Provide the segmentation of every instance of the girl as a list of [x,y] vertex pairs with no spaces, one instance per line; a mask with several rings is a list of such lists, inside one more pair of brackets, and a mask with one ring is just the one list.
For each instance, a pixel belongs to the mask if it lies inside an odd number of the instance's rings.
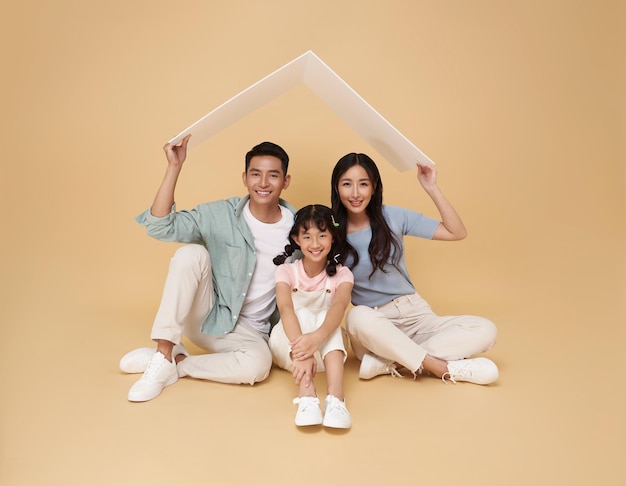
[[334,167],[331,183],[332,208],[335,216],[342,224],[340,231],[347,236],[347,263],[354,274],[353,307],[346,317],[346,326],[355,355],[361,360],[359,375],[363,380],[384,374],[398,375],[396,362],[409,370],[415,375],[425,370],[446,381],[464,381],[480,384],[490,384],[498,379],[498,369],[493,362],[485,358],[466,359],[471,356],[488,350],[495,344],[496,326],[486,318],[471,316],[439,316],[433,313],[426,301],[417,294],[410,279],[404,256],[403,236],[408,235],[437,240],[459,240],[466,237],[466,230],[456,211],[438,187],[434,168],[418,165],[418,180],[439,211],[441,222],[407,209],[382,205],[383,187],[379,171],[373,160],[365,154],[350,153],[341,158]]
[[[290,243],[285,248],[285,252],[274,259],[274,263],[278,265],[275,276],[277,305],[282,319],[272,330],[269,343],[275,363],[282,368],[292,372],[298,389],[298,398],[294,399],[294,404],[299,404],[294,423],[298,426],[320,425],[337,428],[351,428],[351,417],[345,406],[343,388],[343,367],[347,354],[340,325],[350,300],[353,283],[352,271],[342,265],[344,241],[335,222],[330,208],[320,205],[308,205],[296,213],[293,227],[289,235]],[[317,370],[326,371],[328,391],[323,419],[313,380]],[[286,258],[292,255],[295,250],[300,250],[304,258],[293,263],[284,263]]]

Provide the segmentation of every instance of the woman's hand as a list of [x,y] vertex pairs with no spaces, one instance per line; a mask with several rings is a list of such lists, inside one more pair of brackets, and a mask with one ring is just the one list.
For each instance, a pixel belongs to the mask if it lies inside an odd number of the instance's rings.
[[464,239],[467,235],[467,231],[460,217],[452,205],[437,185],[437,173],[434,167],[417,164],[418,168],[418,179],[423,188],[432,199],[440,214],[441,218],[441,223],[436,229],[432,240],[438,240],[455,241]]
[[420,183],[425,190],[427,190],[436,186],[437,173],[435,167],[417,164],[418,171],[417,176]]

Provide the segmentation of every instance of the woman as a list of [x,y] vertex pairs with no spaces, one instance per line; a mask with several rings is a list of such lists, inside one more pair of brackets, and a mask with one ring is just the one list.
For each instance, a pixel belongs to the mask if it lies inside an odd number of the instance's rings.
[[346,231],[349,253],[346,263],[352,270],[355,280],[352,295],[353,307],[346,317],[346,326],[355,354],[361,361],[359,376],[365,380],[384,374],[398,375],[396,368],[398,364],[412,372],[414,377],[424,370],[446,381],[463,381],[486,385],[497,380],[499,371],[493,362],[484,357],[468,358],[486,351],[494,345],[497,333],[495,325],[485,318],[473,316],[437,316],[426,301],[417,294],[410,278],[404,257],[403,236],[408,235],[437,240],[462,240],[467,234],[464,225],[456,211],[438,187],[434,168],[418,165],[418,180],[439,211],[441,222],[408,209],[383,205],[383,187],[379,171],[373,160],[365,154],[350,153],[337,162],[332,175],[332,208],[342,231]]

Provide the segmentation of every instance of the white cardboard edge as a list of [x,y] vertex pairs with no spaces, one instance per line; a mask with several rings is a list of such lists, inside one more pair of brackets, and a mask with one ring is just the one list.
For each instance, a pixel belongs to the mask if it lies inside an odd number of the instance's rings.
[[312,51],[308,51],[271,73],[225,102],[176,135],[168,142],[176,145],[188,134],[192,135],[189,147],[197,145],[301,83],[303,83],[323,101],[369,144],[401,172],[415,168],[416,164],[433,166],[434,162],[394,127],[316,55]]

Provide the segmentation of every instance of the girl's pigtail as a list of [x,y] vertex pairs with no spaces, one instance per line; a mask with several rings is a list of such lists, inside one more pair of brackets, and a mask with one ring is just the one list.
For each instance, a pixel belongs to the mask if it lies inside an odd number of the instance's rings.
[[285,251],[281,254],[280,254],[273,259],[273,263],[278,266],[284,263],[285,263],[286,259],[289,257],[293,254],[294,250],[293,246],[291,244],[287,244],[285,247]]
[[337,265],[333,262],[335,261],[330,260],[326,268],[326,272],[328,276],[332,277],[333,276],[337,273]]
[[326,271],[327,275],[332,277],[333,276],[337,273],[337,266],[340,262],[340,256],[342,256],[338,253],[339,254],[335,254],[332,258],[329,253],[329,255],[328,266],[327,264]]

